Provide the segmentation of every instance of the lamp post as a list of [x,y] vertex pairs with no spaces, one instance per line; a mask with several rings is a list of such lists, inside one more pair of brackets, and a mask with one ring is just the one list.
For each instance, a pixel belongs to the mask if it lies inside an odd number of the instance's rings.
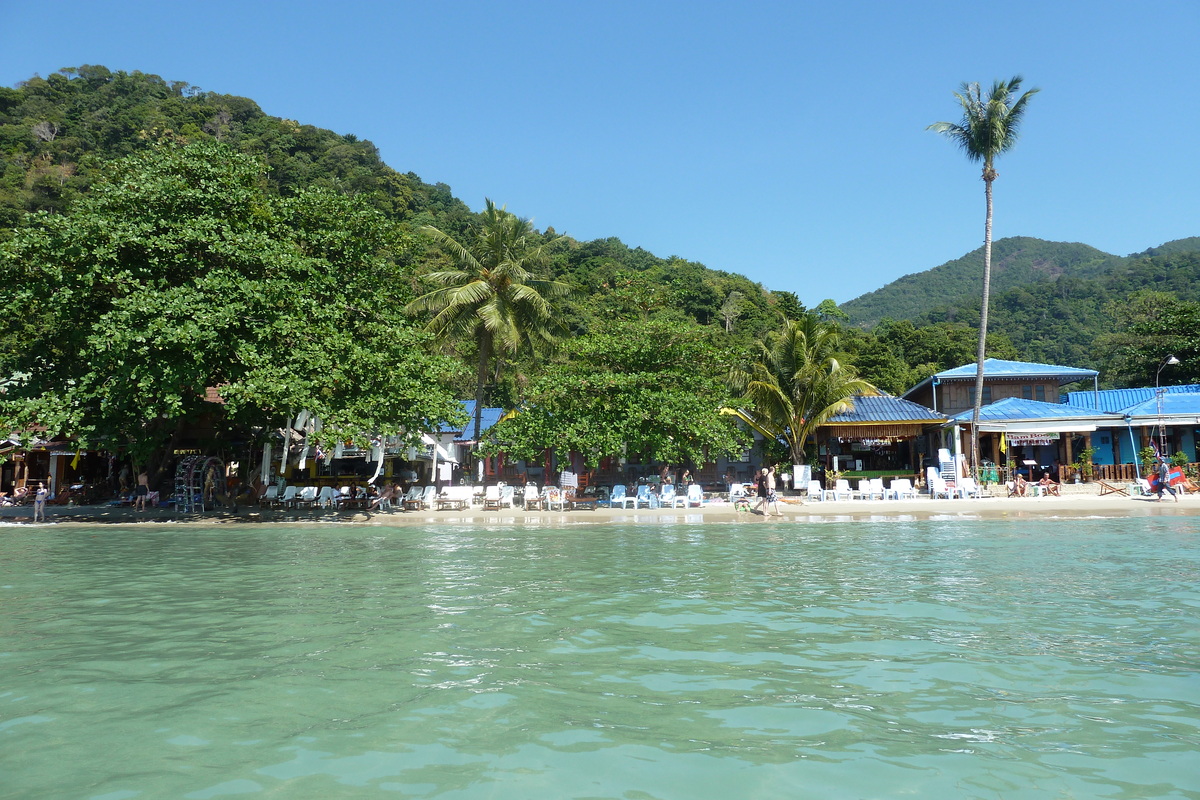
[[1159,438],[1159,453],[1161,458],[1166,459],[1165,433],[1163,423],[1163,391],[1160,385],[1160,378],[1163,368],[1169,365],[1176,365],[1182,362],[1172,354],[1167,357],[1160,365],[1156,373],[1156,388],[1157,410]]

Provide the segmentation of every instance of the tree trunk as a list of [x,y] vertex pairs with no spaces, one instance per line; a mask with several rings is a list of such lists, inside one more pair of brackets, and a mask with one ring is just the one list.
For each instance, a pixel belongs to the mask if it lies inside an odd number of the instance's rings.
[[986,209],[984,253],[984,266],[976,372],[971,434],[971,458],[972,476],[977,480],[979,473],[979,460],[978,429],[982,402],[984,378],[984,367],[990,295],[991,252],[993,207],[992,184],[994,179],[991,175],[990,165],[985,165],[984,170]]
[[474,431],[473,440],[477,449],[481,433],[481,419],[485,388],[488,376],[488,366],[491,336],[488,332],[484,331],[479,340],[479,359],[477,373],[477,382],[475,398],[474,421]]

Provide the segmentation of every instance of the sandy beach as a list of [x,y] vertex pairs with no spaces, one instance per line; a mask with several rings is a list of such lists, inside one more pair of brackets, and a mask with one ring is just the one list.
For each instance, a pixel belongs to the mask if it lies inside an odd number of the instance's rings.
[[[377,512],[241,507],[237,512],[218,510],[200,514],[183,514],[166,507],[140,512],[124,506],[48,506],[46,524],[123,524],[148,523],[205,524],[230,523],[351,523],[399,527],[438,524],[489,526],[561,526],[605,523],[628,524],[714,523],[771,524],[930,519],[949,520],[1046,518],[1135,517],[1162,515],[1191,515],[1200,513],[1200,495],[1182,496],[1177,503],[1167,494],[1161,502],[1154,497],[1128,497],[1117,494],[1099,495],[1097,485],[1064,486],[1062,497],[943,499],[809,501],[790,496],[778,503],[779,517],[737,510],[726,501],[706,502],[702,508],[622,509],[599,508],[558,511],[509,509],[501,510],[385,511]],[[33,523],[31,506],[0,508],[0,523]]]

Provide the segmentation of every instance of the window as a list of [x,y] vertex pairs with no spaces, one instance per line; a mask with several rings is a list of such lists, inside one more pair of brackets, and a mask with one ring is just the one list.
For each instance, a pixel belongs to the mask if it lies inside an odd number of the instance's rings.
[[1022,398],[1026,400],[1033,400],[1033,387],[1030,385],[1022,386]]
[[1036,400],[1038,401],[1045,402],[1046,398],[1045,385],[1038,385],[1036,388]]
[[[992,387],[985,385],[982,392],[982,400],[981,405],[989,405],[992,401]],[[975,402],[975,387],[968,388],[968,395],[969,405],[973,406]]]

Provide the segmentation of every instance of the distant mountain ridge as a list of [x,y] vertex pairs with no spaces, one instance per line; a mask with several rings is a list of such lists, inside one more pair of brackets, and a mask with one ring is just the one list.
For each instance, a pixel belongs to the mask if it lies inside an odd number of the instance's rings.
[[[959,258],[925,271],[904,276],[878,289],[842,304],[841,308],[855,325],[870,328],[884,318],[917,320],[924,317],[936,308],[951,305],[973,298],[977,307],[983,272],[983,248],[979,247]],[[1008,237],[993,242],[992,291],[998,293],[1021,286],[1053,279],[1065,274],[1081,277],[1091,277],[1104,273],[1125,259],[1081,243],[1052,242],[1030,237]],[[1200,250],[1200,239],[1196,239],[1196,249]],[[1169,242],[1156,250],[1169,247]]]

